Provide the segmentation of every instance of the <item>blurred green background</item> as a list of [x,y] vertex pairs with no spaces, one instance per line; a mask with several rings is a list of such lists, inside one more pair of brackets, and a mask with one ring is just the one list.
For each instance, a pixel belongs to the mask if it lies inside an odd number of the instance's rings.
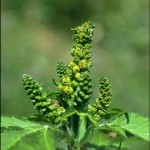
[[[27,73],[31,75],[45,87],[55,88],[52,82],[53,77],[57,79],[56,74],[56,64],[60,59],[67,63],[67,62],[72,59],[69,53],[70,49],[73,45],[71,28],[75,27],[88,20],[92,21],[96,26],[92,49],[93,51],[93,59],[94,65],[91,71],[92,71],[94,90],[93,100],[96,98],[98,90],[98,78],[104,75],[109,78],[113,89],[113,94],[112,107],[118,107],[130,112],[135,112],[148,117],[149,107],[149,74],[148,35],[148,0],[67,0],[63,1],[57,0],[2,0],[1,3],[1,38],[1,65],[1,110],[2,114],[6,114],[27,116],[37,111],[35,111],[23,88],[21,80],[22,74]],[[139,141],[132,145],[130,149],[135,150],[148,149],[148,144],[144,142]]]

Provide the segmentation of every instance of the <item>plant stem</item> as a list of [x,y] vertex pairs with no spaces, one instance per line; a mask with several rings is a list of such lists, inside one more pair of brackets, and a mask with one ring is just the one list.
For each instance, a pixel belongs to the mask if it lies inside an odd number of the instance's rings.
[[77,150],[80,150],[80,143],[78,143],[77,146]]
[[122,141],[122,137],[121,136],[120,143],[118,149],[119,150],[121,150]]

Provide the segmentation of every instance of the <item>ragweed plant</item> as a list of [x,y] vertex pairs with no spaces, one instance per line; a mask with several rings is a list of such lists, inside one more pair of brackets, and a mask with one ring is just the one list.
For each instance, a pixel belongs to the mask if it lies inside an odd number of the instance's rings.
[[[16,143],[8,146],[6,144],[4,148],[13,149],[28,149],[29,143],[28,138],[36,138],[33,144],[30,144],[31,149],[44,150],[63,149],[76,150],[87,150],[85,149],[93,150],[100,149],[104,150],[112,148],[120,150],[127,148],[127,142],[131,137],[136,136],[148,141],[148,119],[133,113],[128,113],[119,109],[111,108],[112,90],[111,84],[107,78],[103,76],[97,80],[99,88],[98,96],[94,101],[92,97],[92,80],[90,68],[92,67],[93,63],[91,59],[92,55],[92,48],[91,44],[94,33],[95,26],[92,22],[88,21],[80,26],[73,28],[73,38],[74,44],[70,51],[72,58],[73,59],[66,64],[60,61],[56,64],[56,69],[58,80],[52,80],[56,87],[53,91],[45,92],[43,88],[31,75],[25,74],[22,77],[23,86],[29,98],[33,104],[34,108],[38,110],[39,114],[28,117],[28,122],[26,119],[3,117],[4,121],[9,119],[11,129],[20,131],[20,135],[16,138],[20,138],[19,143],[16,139]],[[2,128],[4,130],[9,129],[9,126],[5,122]],[[143,125],[143,132],[141,128],[140,124]],[[55,139],[55,143],[52,137],[51,139],[52,134]],[[14,123],[18,121],[18,125]],[[12,124],[11,120],[15,121]],[[64,144],[58,144],[62,142]],[[61,145],[61,148],[58,146]]]

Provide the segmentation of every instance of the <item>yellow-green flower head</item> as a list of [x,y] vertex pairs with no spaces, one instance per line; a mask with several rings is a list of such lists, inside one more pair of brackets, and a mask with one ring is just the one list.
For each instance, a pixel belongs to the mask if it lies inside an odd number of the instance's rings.
[[80,68],[83,69],[87,68],[88,64],[88,63],[86,59],[84,59],[80,61],[79,64]]
[[59,84],[58,87],[59,90],[62,91],[63,91],[63,87],[65,87],[61,84]]
[[81,57],[87,60],[91,58],[92,54],[91,55],[91,50],[87,50],[83,52],[83,57]]
[[68,64],[68,66],[72,68],[72,67],[76,65],[73,61],[70,61]]
[[73,68],[73,72],[77,72],[80,71],[80,67],[78,65],[74,65],[76,66],[73,66],[72,70]]
[[70,54],[71,52],[71,54],[74,58],[75,59],[79,58],[77,59],[79,59],[83,57],[82,48],[83,46],[81,44],[77,44],[73,46],[73,49],[72,47]]
[[73,92],[74,91],[72,86],[70,84],[69,86],[60,84],[59,83],[58,88],[59,90],[65,94],[68,95],[72,94]]
[[72,50],[74,53],[74,55],[80,55],[81,51],[81,44],[76,44],[78,45],[74,45]]
[[81,70],[84,69],[82,70],[86,70],[91,67],[92,67],[93,63],[94,62],[84,59],[79,62],[79,66]]
[[90,48],[91,48],[90,44],[80,45],[82,44],[76,44],[76,46],[75,44],[71,50],[71,55],[73,56],[74,60],[74,62],[78,63],[79,61],[84,59],[89,60],[91,58],[92,54],[92,52]]
[[75,74],[75,77],[78,81],[80,79],[81,75],[82,74],[78,72]]
[[71,80],[69,76],[63,76],[61,80],[63,85],[70,85],[71,84]]
[[69,94],[73,93],[73,88],[70,86],[64,86],[63,88],[63,92],[67,94]]
[[91,43],[94,32],[94,29],[95,27],[93,23],[89,21],[86,22],[80,26],[77,27],[71,30],[73,30],[73,40],[77,43],[82,44]]
[[80,67],[77,65],[72,61],[71,60],[68,64],[68,65],[75,74],[77,72],[80,71]]

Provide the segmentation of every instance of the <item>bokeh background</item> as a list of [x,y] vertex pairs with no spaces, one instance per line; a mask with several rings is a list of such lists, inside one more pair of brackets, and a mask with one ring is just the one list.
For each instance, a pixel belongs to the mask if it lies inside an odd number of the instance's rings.
[[[92,21],[96,26],[92,50],[93,50],[93,59],[94,65],[92,69],[93,85],[94,94],[93,95],[93,100],[96,98],[98,90],[98,78],[104,75],[108,77],[112,85],[113,91],[112,107],[118,107],[130,112],[135,112],[147,117],[149,113],[149,70],[148,39],[148,10],[148,0],[66,0],[64,1],[56,0],[1,0],[1,7],[1,58],[1,113],[4,114],[27,116],[37,111],[35,111],[23,88],[21,80],[22,74],[27,73],[31,75],[44,86],[47,88],[55,88],[52,82],[53,78],[57,79],[56,74],[56,65],[59,60],[62,60],[66,63],[72,59],[69,53],[73,44],[71,27],[75,27],[88,20]],[[148,149],[148,143],[138,140],[131,144],[131,149],[134,150]]]

